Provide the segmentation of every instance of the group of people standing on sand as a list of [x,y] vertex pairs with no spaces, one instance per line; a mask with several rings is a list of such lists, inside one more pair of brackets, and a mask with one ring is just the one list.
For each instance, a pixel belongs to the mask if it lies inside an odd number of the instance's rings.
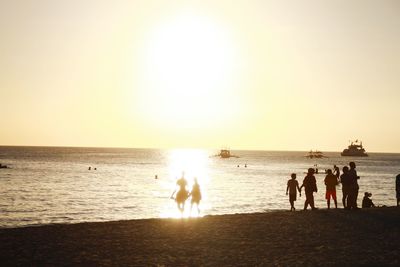
[[[349,166],[344,166],[342,170],[343,172],[340,176],[340,169],[334,164],[334,172],[330,169],[326,170],[326,176],[324,180],[326,191],[325,197],[327,201],[327,206],[329,210],[331,197],[333,200],[336,209],[337,207],[337,200],[336,187],[340,182],[342,185],[342,202],[345,209],[354,210],[358,209],[357,205],[357,201],[359,189],[358,180],[361,178],[357,175],[356,164],[350,161]],[[309,168],[301,186],[299,188],[299,184],[296,178],[296,174],[292,172],[291,178],[287,183],[286,195],[289,195],[289,200],[291,207],[291,211],[295,211],[294,202],[295,200],[296,202],[297,190],[301,196],[301,189],[304,187],[306,199],[304,205],[304,211],[310,206],[312,210],[316,209],[314,202],[314,192],[318,192],[314,168]],[[363,201],[363,208],[367,208],[375,206],[369,197],[373,194],[366,192]]]
[[[188,198],[191,197],[191,201],[190,214],[191,214],[194,203],[197,207],[198,214],[200,214],[200,210],[199,205],[202,198],[200,187],[200,184],[199,186],[196,176],[194,179],[194,183],[190,192],[186,189],[188,183],[184,177],[183,173],[181,178],[177,180],[176,185],[177,185],[179,189],[174,191],[171,196],[171,199],[175,199],[176,202],[178,207],[179,211],[183,214],[185,206],[185,203]],[[174,196],[176,192],[176,196],[174,198]]]

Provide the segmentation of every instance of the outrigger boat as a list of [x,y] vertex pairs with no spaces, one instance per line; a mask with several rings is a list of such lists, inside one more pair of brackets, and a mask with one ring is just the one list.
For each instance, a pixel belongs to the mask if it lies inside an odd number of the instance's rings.
[[214,157],[227,158],[236,157],[234,158],[239,158],[239,156],[233,155],[231,153],[229,149],[222,149],[219,151],[221,152],[215,155],[214,156]]
[[318,150],[314,151],[310,150],[307,155],[304,156],[307,157],[311,159],[316,158],[327,158],[326,155],[325,157],[321,151],[316,151]]

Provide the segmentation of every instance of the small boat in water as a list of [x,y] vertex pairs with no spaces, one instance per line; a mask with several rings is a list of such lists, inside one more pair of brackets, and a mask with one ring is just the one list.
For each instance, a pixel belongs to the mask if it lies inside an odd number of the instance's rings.
[[223,158],[229,158],[231,157],[230,150],[224,149],[222,149],[219,154],[220,157]]
[[233,155],[231,153],[229,149],[222,149],[219,151],[221,152],[213,156],[223,158],[228,158],[232,157],[239,158],[239,156]]
[[352,141],[348,148],[343,150],[343,153],[342,151],[341,156],[349,156],[360,157],[364,157],[368,156],[368,155],[362,145],[362,141],[355,140],[357,141]]
[[311,159],[316,158],[326,158],[326,156],[324,156],[322,152],[317,150],[315,151],[310,150],[307,155],[304,156],[307,157]]

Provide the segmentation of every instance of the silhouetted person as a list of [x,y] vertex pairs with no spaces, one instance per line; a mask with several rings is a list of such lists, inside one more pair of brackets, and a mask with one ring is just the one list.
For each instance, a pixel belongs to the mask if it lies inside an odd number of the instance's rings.
[[337,187],[338,182],[337,177],[333,174],[331,169],[328,169],[327,172],[324,182],[326,186],[326,194],[327,206],[329,210],[330,208],[330,198],[332,197],[333,201],[334,199],[335,208],[337,208],[336,185]]
[[91,170],[91,167],[89,165],[88,170]]
[[334,165],[334,173],[333,174],[337,177],[338,181],[340,177],[340,168],[336,165]]
[[287,196],[289,191],[289,200],[291,207],[291,211],[295,211],[294,202],[295,200],[296,202],[297,193],[297,189],[299,192],[301,197],[301,191],[299,187],[298,181],[296,179],[296,175],[297,174],[293,173],[291,175],[291,179],[287,181],[287,185],[286,194]]
[[343,207],[346,209],[348,209],[348,199],[350,188],[350,181],[348,171],[349,173],[349,168],[346,166],[344,166],[342,170],[343,172],[341,176],[340,177],[340,181],[342,184],[342,199]]
[[193,205],[194,204],[196,204],[197,208],[198,214],[200,214],[200,211],[199,204],[202,198],[200,187],[200,186],[198,183],[197,178],[194,178],[194,183],[191,191],[189,195],[190,197],[191,195],[191,204],[190,213],[191,213]]
[[[178,179],[176,184],[179,186],[179,189],[176,195],[175,201],[177,202],[177,206],[179,210],[183,213],[185,204],[186,199],[187,200],[189,192],[186,190],[187,182],[185,178],[184,177],[184,173],[182,173],[182,177],[179,179]],[[174,192],[175,194],[176,190],[172,193],[171,198],[173,198]]]
[[397,207],[399,207],[400,197],[400,175],[399,173],[396,177],[396,193],[397,203]]
[[314,174],[315,172],[313,168],[309,168],[308,171],[308,172],[303,181],[303,183],[301,187],[300,186],[300,191],[301,193],[301,188],[305,187],[305,191],[306,199],[304,205],[304,210],[306,210],[309,204],[313,211],[314,210],[316,209],[314,205],[314,198],[313,193],[316,192],[317,192],[317,188],[316,181]]
[[371,193],[367,192],[365,192],[364,197],[362,203],[362,208],[368,208],[375,207],[375,206],[370,198],[372,195]]
[[155,179],[158,179],[158,175],[155,175]]
[[94,170],[97,170],[97,168],[94,168]]
[[357,204],[358,193],[359,189],[358,180],[359,179],[361,178],[357,175],[356,166],[356,165],[353,161],[349,163],[350,169],[348,173],[349,181],[349,187],[348,206],[351,209],[358,209]]

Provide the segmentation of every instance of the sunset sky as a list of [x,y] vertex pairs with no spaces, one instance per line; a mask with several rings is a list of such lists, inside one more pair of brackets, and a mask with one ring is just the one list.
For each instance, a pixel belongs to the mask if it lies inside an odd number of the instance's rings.
[[123,1],[83,0],[55,1],[51,0],[13,1],[0,0],[0,121],[0,145],[89,146],[112,147],[168,148],[187,147],[216,148],[228,145],[231,149],[340,151],[347,146],[350,139],[362,139],[367,152],[400,152],[400,1],[302,1]]

